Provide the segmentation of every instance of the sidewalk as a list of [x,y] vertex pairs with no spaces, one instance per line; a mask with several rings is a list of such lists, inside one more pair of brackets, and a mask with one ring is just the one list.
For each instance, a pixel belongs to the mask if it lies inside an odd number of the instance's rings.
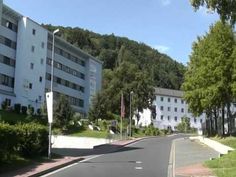
[[218,157],[219,153],[213,150],[207,146],[199,143],[199,142],[191,140],[187,138],[184,139],[180,139],[175,141],[175,158],[174,156],[175,161],[174,168],[176,177],[212,177],[214,176],[211,170],[206,167],[203,165],[204,161],[211,159],[209,158]]
[[118,150],[129,144],[133,143],[142,139],[140,138],[137,139],[116,141],[110,144],[106,144],[93,149],[53,149],[53,152],[55,152],[66,156],[62,157],[64,158],[54,159],[48,162],[36,163],[18,170],[6,173],[7,174],[0,174],[0,177],[11,177],[13,176],[18,177],[39,176],[46,174],[55,170],[69,165],[80,161],[88,157],[89,156],[91,156],[99,154],[103,154],[113,152]]

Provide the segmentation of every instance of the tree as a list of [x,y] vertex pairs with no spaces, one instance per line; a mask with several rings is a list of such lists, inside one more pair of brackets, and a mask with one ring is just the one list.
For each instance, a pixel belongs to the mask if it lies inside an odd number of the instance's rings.
[[180,122],[177,126],[177,130],[181,132],[186,133],[190,131],[191,130],[190,123],[190,118],[186,117],[182,117],[181,120],[181,124]]
[[[210,27],[209,33],[202,37],[199,37],[197,41],[193,45],[193,49],[192,53],[190,57],[190,62],[187,69],[182,87],[185,92],[184,97],[188,103],[191,111],[196,115],[202,114],[203,112],[208,113],[209,116],[212,117],[214,110],[221,110],[222,124],[222,134],[224,134],[225,107],[229,108],[233,100],[231,87],[232,81],[232,68],[233,64],[232,55],[235,44],[234,34],[232,29],[227,23],[217,22],[215,25]],[[230,118],[231,116],[230,109],[227,109],[227,117]]]
[[66,96],[63,95],[62,94],[56,102],[53,113],[54,114],[54,118],[55,126],[56,126],[63,129],[63,130],[67,130],[70,122],[72,120],[74,113],[74,112]]
[[199,9],[200,6],[206,6],[208,9],[216,11],[220,16],[220,17],[223,22],[228,21],[230,21],[231,25],[234,25],[236,21],[236,1],[234,0],[191,0],[191,4],[196,10]]

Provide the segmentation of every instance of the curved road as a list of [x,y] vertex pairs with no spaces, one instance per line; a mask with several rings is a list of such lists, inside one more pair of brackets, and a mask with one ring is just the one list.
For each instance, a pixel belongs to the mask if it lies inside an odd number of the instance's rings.
[[71,166],[52,173],[44,176],[57,177],[62,177],[66,176],[71,177],[125,177],[167,177],[167,174],[169,162],[172,140],[184,136],[178,135],[168,137],[160,137],[145,139],[132,144],[125,147],[117,151],[95,156],[89,159],[76,163]]

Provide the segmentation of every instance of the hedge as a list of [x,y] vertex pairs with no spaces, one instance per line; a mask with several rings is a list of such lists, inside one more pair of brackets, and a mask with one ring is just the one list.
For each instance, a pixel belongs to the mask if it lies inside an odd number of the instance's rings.
[[10,125],[6,123],[0,123],[0,161],[3,161],[10,158],[11,154],[16,154],[20,155],[24,157],[31,157],[40,155],[44,154],[46,155],[48,144],[48,132],[47,127],[44,126],[39,124],[33,123],[22,124]]

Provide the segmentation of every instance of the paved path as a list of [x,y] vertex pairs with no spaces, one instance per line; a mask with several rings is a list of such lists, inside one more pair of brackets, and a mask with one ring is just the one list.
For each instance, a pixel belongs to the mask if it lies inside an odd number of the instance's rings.
[[70,167],[49,175],[47,176],[56,177],[62,177],[66,176],[75,177],[81,176],[82,177],[119,177],[123,176],[132,177],[166,177],[168,169],[169,161],[169,157],[171,148],[172,140],[180,136],[173,136],[171,137],[160,137],[145,139],[141,141],[129,145],[115,152],[112,152],[102,155],[95,156],[95,158],[88,159],[80,162]]
[[213,157],[217,157],[219,156],[218,152],[217,152],[210,148],[205,145],[199,143],[199,142],[188,140],[190,139],[186,138],[184,139],[176,140],[175,143],[175,171],[176,177],[193,177],[198,176],[196,177],[205,176],[203,177],[209,176],[213,176],[213,175],[210,169],[206,168],[203,164],[204,161],[208,160]]

